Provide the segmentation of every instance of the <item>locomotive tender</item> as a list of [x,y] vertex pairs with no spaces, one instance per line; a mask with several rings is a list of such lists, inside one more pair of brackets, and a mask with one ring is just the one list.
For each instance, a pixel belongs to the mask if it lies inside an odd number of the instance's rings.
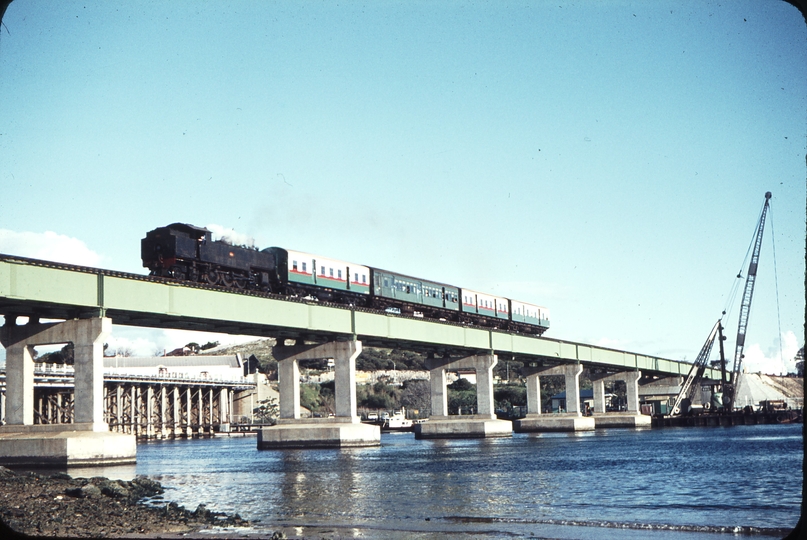
[[549,328],[549,314],[546,308],[518,301],[393,272],[277,247],[262,249],[233,245],[223,240],[214,241],[208,229],[187,224],[175,223],[150,231],[141,242],[141,255],[144,267],[149,268],[151,275],[242,290],[256,290],[294,297],[303,297],[400,313],[537,335],[543,334]]

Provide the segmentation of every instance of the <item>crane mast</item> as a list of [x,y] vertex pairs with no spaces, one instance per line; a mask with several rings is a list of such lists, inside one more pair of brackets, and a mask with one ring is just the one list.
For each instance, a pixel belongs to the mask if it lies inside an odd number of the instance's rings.
[[766,192],[764,204],[757,227],[752,255],[748,270],[740,309],[738,331],[735,346],[735,352],[732,373],[728,381],[724,383],[723,394],[724,410],[732,411],[735,403],[736,391],[739,387],[745,339],[754,287],[756,278],[766,216],[772,192]]

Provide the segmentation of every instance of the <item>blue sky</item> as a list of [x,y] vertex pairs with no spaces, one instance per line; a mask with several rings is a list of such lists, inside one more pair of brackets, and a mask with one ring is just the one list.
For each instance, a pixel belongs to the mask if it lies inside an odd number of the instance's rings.
[[[803,343],[807,78],[806,27],[797,10],[784,2],[307,2],[46,2],[15,0],[7,9],[0,38],[0,252],[65,260],[142,274],[138,241],[151,229],[174,222],[223,226],[254,238],[259,247],[283,246],[432,279],[546,306],[553,316],[548,336],[692,361],[724,306],[751,240],[766,190],[773,193],[746,345],[746,366],[777,373]],[[116,340],[143,348],[180,346],[188,336],[115,328]],[[729,349],[733,348],[738,300],[728,323]]]

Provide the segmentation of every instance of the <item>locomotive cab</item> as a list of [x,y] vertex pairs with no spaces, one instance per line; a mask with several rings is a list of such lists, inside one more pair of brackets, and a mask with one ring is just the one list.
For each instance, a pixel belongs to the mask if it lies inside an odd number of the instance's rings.
[[149,268],[151,275],[165,276],[170,275],[171,268],[184,261],[197,259],[199,255],[199,245],[204,242],[209,242],[211,238],[211,232],[205,228],[196,227],[189,224],[175,223],[164,227],[158,228],[147,233],[146,238],[141,240],[141,256],[144,267]]

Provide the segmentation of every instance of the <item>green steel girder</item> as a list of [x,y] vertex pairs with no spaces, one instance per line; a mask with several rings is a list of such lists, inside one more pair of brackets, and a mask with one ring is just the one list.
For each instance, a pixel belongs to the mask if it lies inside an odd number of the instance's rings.
[[[482,328],[323,305],[312,302],[290,301],[145,279],[139,276],[85,268],[58,266],[45,262],[0,256],[0,315],[34,316],[44,318],[84,318],[103,315],[111,318],[114,324],[209,331],[226,333],[320,341],[358,338],[370,346],[404,347],[441,354],[472,354],[491,351],[504,356],[542,365],[576,362],[617,371],[634,370],[662,375],[686,375],[691,367],[689,363],[549,338],[520,335]],[[707,368],[706,378],[719,379],[719,372]]]

